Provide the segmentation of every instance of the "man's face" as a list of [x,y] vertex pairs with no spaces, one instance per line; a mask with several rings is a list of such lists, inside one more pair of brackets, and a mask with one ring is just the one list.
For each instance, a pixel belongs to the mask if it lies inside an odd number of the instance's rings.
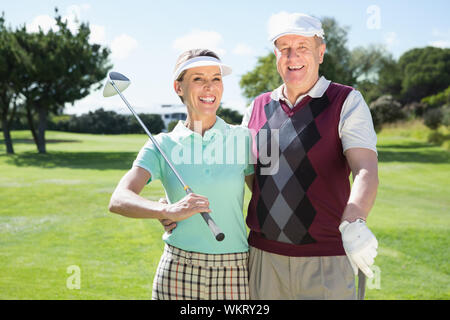
[[286,35],[277,39],[275,43],[276,48],[275,52],[277,59],[277,69],[281,77],[288,88],[292,90],[303,92],[309,91],[318,79],[318,73],[319,67],[322,62],[326,47],[325,44],[319,44],[317,40],[313,37],[307,37],[296,35]]

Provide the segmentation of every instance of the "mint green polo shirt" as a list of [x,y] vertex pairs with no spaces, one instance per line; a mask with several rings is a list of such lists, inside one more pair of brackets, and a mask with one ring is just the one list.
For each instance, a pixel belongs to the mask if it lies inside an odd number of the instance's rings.
[[[249,130],[245,127],[226,124],[221,118],[216,117],[216,121],[212,128],[206,131],[203,136],[189,129],[180,120],[171,133],[161,133],[155,136],[159,144],[187,185],[197,194],[207,197],[210,203],[211,217],[225,234],[225,239],[220,242],[216,240],[199,213],[187,219],[177,222],[177,226],[170,234],[166,233],[162,237],[166,243],[184,250],[204,253],[217,254],[243,252],[248,251],[247,236],[243,213],[243,207],[245,184],[245,176],[254,174],[254,168],[251,162],[250,152],[251,148],[251,136]],[[186,196],[185,190],[150,139],[140,151],[133,165],[138,166],[148,171],[151,175],[151,180],[160,180],[164,187],[169,203],[174,203]]]

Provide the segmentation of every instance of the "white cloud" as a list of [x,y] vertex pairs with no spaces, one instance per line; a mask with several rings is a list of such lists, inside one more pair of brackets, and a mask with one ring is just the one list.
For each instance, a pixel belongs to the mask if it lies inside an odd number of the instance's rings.
[[243,56],[249,56],[254,54],[254,52],[252,48],[248,45],[244,43],[240,43],[236,45],[232,52],[234,53],[232,54]]
[[433,28],[432,32],[432,36],[439,39],[428,42],[430,43],[428,44],[435,47],[445,48],[449,48],[450,46],[450,28],[446,30],[442,30],[437,28]]
[[[62,21],[67,21],[67,26],[72,33],[77,33],[79,26],[81,20],[82,12],[90,9],[90,4],[82,4],[80,5],[71,5],[65,9],[65,15],[61,15]],[[40,15],[35,17],[31,23],[26,24],[26,28],[28,32],[38,32],[40,26],[44,33],[50,31],[48,30],[58,31],[59,28],[57,26],[54,17],[50,17],[49,15]]]
[[437,40],[429,43],[429,45],[436,47],[443,48],[450,48],[450,40]]
[[79,27],[81,16],[82,9],[81,6],[75,5],[70,5],[66,10],[66,15],[62,17],[62,20],[67,22],[67,26],[72,33],[76,33]]
[[89,41],[91,44],[94,43],[105,45],[106,43],[106,31],[104,26],[90,24],[90,36]]
[[186,35],[178,38],[174,41],[172,45],[174,49],[178,50],[179,52],[183,52],[187,50],[199,48],[203,48],[211,50],[218,54],[220,57],[224,56],[227,52],[221,47],[223,40],[223,36],[219,33],[214,31],[194,30]]
[[26,24],[26,28],[27,32],[33,33],[34,32],[39,32],[39,27],[41,28],[43,32],[47,32],[51,29],[56,31],[56,21],[51,17],[47,15],[40,15],[35,17],[31,23]]
[[115,38],[112,42],[110,46],[112,52],[111,57],[117,59],[124,59],[126,58],[137,48],[138,44],[137,40],[126,34],[121,34],[121,35]]
[[[90,4],[84,3],[86,4],[72,5],[66,8],[65,13],[62,17],[62,20],[67,22],[68,27],[72,33],[76,33],[78,30],[80,22],[82,22],[82,14],[91,8]],[[38,15],[29,23],[25,25],[28,32],[39,32],[39,26],[45,33],[51,30],[56,31],[59,29],[54,18],[48,15]],[[93,24],[89,24],[90,30],[91,31],[89,41],[91,44],[95,43],[103,45],[107,45],[106,36],[106,29],[104,26]],[[116,48],[116,54],[118,58],[126,57],[128,52],[136,47],[136,43],[129,39],[118,39],[116,38],[114,43]],[[120,43],[130,46],[129,48],[120,48]]]

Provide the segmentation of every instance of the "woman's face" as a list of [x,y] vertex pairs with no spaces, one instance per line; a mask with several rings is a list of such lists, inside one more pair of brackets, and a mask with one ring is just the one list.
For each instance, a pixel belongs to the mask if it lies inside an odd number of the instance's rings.
[[178,95],[183,97],[184,102],[188,108],[188,110],[195,118],[200,117],[215,116],[220,104],[223,92],[223,87],[221,71],[219,66],[203,66],[192,68],[187,70],[182,81],[175,81],[174,86],[175,90]]

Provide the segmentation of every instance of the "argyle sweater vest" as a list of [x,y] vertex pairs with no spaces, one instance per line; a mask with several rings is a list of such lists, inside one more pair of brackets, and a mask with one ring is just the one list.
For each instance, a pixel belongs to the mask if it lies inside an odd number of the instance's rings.
[[292,110],[282,101],[272,100],[270,91],[255,98],[253,110],[248,126],[253,135],[253,152],[256,156],[255,173],[252,197],[248,207],[247,224],[250,228],[249,245],[273,253],[289,256],[326,256],[345,255],[338,226],[350,194],[350,169],[343,153],[342,144],[339,137],[338,128],[342,106],[352,88],[332,82],[321,98],[312,98],[306,95]]

